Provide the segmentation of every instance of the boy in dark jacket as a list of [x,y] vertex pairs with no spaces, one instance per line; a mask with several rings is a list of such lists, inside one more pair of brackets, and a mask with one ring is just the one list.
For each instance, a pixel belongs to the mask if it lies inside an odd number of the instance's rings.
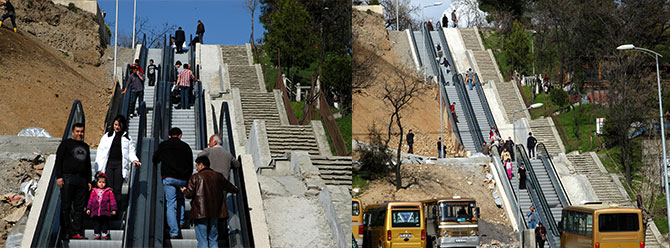
[[184,197],[181,188],[186,186],[187,181],[192,174],[193,170],[193,164],[192,160],[193,154],[190,146],[181,140],[182,132],[179,128],[172,128],[169,132],[169,139],[160,143],[158,148],[153,156],[153,161],[154,165],[161,164],[161,174],[167,206],[166,216],[168,225],[170,229],[169,233],[172,238],[177,238],[179,234],[179,227],[184,225]]
[[13,26],[13,31],[17,33],[17,26],[15,21],[16,17],[14,6],[11,4],[10,0],[0,0],[0,3],[2,3],[6,12],[0,19],[0,27],[2,26],[2,22],[9,17],[11,21]]
[[56,182],[61,191],[61,224],[63,228],[64,238],[79,239],[84,239],[82,223],[88,190],[91,190],[91,171],[90,148],[84,141],[84,124],[80,123],[75,123],[72,132],[72,137],[64,141],[58,146],[54,168],[55,177],[57,178]]

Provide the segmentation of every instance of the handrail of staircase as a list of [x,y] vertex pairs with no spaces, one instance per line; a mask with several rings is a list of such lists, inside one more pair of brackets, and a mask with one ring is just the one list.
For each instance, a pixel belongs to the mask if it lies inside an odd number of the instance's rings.
[[527,224],[525,218],[520,218],[519,214],[523,212],[519,204],[518,197],[514,190],[513,186],[511,182],[508,178],[505,172],[506,171],[499,154],[497,145],[493,145],[491,149],[491,159],[493,164],[496,168],[498,176],[501,180],[500,182],[505,192],[508,197],[508,201],[513,209],[513,217],[517,220],[521,219],[523,223],[519,223],[519,230],[522,231],[527,228]]
[[114,89],[108,105],[107,114],[105,120],[105,132],[110,131],[113,127],[113,121],[117,114],[118,115],[123,103],[123,97],[125,97],[121,94],[122,90],[121,85],[118,80],[115,80],[114,85]]
[[[139,186],[139,178],[138,168],[134,166],[130,166],[130,180],[128,185],[129,189],[128,196],[128,203],[127,210],[125,214],[124,229],[122,240],[122,247],[133,247],[132,240],[133,235],[132,234],[137,226],[137,218],[134,218],[134,213],[146,208],[146,206],[139,206],[136,200],[140,197]],[[136,141],[136,155],[142,160],[143,156],[142,155],[143,143],[147,127],[147,119],[146,102],[142,101],[140,105],[139,116],[139,129]],[[144,162],[145,166],[149,166],[145,159]]]
[[202,88],[202,82],[195,82],[195,103],[194,109],[196,116],[195,120],[196,122],[196,146],[199,151],[207,147],[207,136],[206,119],[206,115],[204,99],[204,91]]
[[567,196],[567,192],[564,187],[553,162],[550,155],[547,150],[545,145],[542,143],[537,143],[536,148],[537,156],[542,160],[545,167],[549,175],[550,180],[551,180],[553,185],[555,185],[559,199],[563,207],[572,205],[569,198]]
[[[56,177],[55,173],[52,173],[50,178],[44,182],[49,185],[45,193],[44,199],[45,199],[44,203],[39,211],[39,221],[36,225],[35,234],[31,243],[31,247],[55,247],[58,245],[61,235],[60,215],[61,203],[60,195],[61,193],[56,184]],[[80,123],[85,124],[85,117],[83,108],[80,100],[75,100],[72,105],[71,109],[61,142],[66,140],[71,137],[71,131],[75,123]]]
[[523,145],[516,145],[516,159],[521,161],[528,166],[525,167],[529,173],[528,180],[526,180],[527,188],[534,206],[537,214],[547,230],[547,237],[549,245],[553,246],[560,237],[560,233],[558,231],[558,227],[546,198],[542,190],[541,186]]
[[418,61],[419,67],[420,68],[422,68],[423,65],[421,59],[418,48],[416,39],[412,28],[410,24],[409,27],[409,31],[413,44],[413,48],[415,52]]
[[458,96],[465,113],[468,125],[469,126],[476,150],[481,153],[482,145],[486,142],[483,137],[481,129],[478,124],[476,116],[473,109],[472,104],[468,96],[462,74],[455,74],[453,77],[453,81],[458,93]]
[[[277,78],[274,89],[279,89],[282,93],[282,98],[284,105],[285,110],[290,125],[298,125],[298,121],[294,113],[290,102],[290,98],[288,94],[288,91],[286,86],[283,82],[283,76],[281,73],[281,63],[279,62],[279,65],[277,69]],[[278,49],[278,61],[282,61],[281,60],[281,50]]]
[[474,75],[474,87],[477,91],[478,94],[477,94],[483,107],[487,120],[490,126],[495,128],[496,132],[496,133],[500,138],[500,133],[499,133],[497,125],[493,116],[492,113],[490,106],[483,90],[483,87],[480,80],[479,76],[476,72]]
[[[241,166],[239,167],[231,167],[230,180],[235,186],[239,188],[239,193],[233,195],[233,206],[231,206],[232,211],[237,211],[237,215],[240,219],[241,239],[241,245],[244,247],[254,247],[253,235],[253,231],[251,227],[251,222],[249,214],[249,208],[244,178],[243,170]],[[219,125],[220,136],[223,137],[222,133],[226,131],[227,143],[224,147],[234,156],[236,156],[235,143],[233,138],[233,134],[229,107],[228,103],[224,101],[221,106]],[[241,164],[241,158],[239,155],[237,159]],[[212,122],[216,125],[215,121]]]
[[[437,73],[438,81],[439,81],[438,86],[440,89],[443,99],[444,105],[442,106],[446,106],[451,102],[446,91],[445,87],[439,87],[440,84],[444,85],[446,81],[442,72],[439,68],[439,65],[436,64],[434,59],[430,59],[432,65]],[[428,56],[434,58],[438,57],[433,49],[434,45],[431,38],[426,24],[423,25],[424,39]],[[447,115],[451,123],[455,135],[457,139],[457,146],[463,145],[463,143],[461,135],[455,119],[452,115],[450,111],[447,111]]]

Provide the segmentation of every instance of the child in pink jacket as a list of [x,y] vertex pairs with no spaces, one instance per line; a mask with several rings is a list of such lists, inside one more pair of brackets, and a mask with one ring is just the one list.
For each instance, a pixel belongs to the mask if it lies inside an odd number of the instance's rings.
[[94,222],[94,231],[95,235],[94,239],[98,240],[102,238],[102,239],[106,240],[110,239],[108,231],[108,223],[112,215],[116,215],[117,206],[112,189],[108,188],[106,184],[107,176],[101,172],[96,177],[96,186],[98,187],[92,189],[87,208],[86,213],[91,216]]

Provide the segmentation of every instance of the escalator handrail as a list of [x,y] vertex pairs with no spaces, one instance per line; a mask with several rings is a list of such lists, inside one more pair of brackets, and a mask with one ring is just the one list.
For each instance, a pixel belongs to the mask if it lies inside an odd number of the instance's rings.
[[558,231],[558,227],[545,196],[542,190],[541,186],[523,145],[516,145],[516,159],[520,159],[527,165],[525,168],[529,173],[528,180],[526,180],[527,188],[530,194],[535,210],[548,232],[547,236],[550,246],[554,243],[556,238],[560,237],[560,233]]
[[515,219],[517,220],[521,219],[523,223],[519,223],[519,230],[522,231],[527,228],[527,223],[524,217],[520,218],[519,214],[523,212],[519,203],[518,197],[515,191],[511,182],[505,173],[505,168],[503,163],[502,163],[500,155],[498,151],[498,145],[493,145],[491,148],[491,156],[492,162],[498,172],[498,175],[502,182],[500,182],[508,197],[513,197],[510,202],[511,207],[514,211],[513,212]]
[[477,73],[475,73],[474,75],[475,83],[474,81],[474,86],[476,89],[481,103],[487,119],[490,126],[494,127],[498,136],[500,137],[500,134],[499,134],[497,125],[493,116],[492,113],[490,106],[483,90],[483,88],[481,82]]
[[410,24],[409,28],[409,32],[413,43],[413,48],[415,52],[419,66],[419,68],[422,68],[423,65],[421,59],[418,48],[417,42],[415,36],[413,32],[412,26]]
[[[133,247],[132,240],[129,238],[133,237],[132,233],[134,232],[135,224],[137,220],[133,217],[133,213],[138,210],[136,200],[139,195],[138,188],[139,180],[138,178],[139,174],[135,166],[130,166],[130,176],[128,198],[128,203],[124,225],[124,231],[122,239],[122,247]],[[136,157],[142,158],[141,154],[147,125],[146,102],[140,102],[139,119],[139,125],[138,136],[136,140]]]
[[458,93],[458,97],[460,101],[466,116],[468,127],[469,125],[470,132],[473,137],[474,144],[476,151],[481,152],[482,146],[485,141],[483,137],[481,129],[478,124],[476,116],[472,107],[472,104],[467,94],[467,90],[465,87],[465,83],[461,74],[455,74],[453,77],[453,81]]
[[113,126],[113,122],[114,118],[118,115],[123,103],[122,87],[119,81],[114,81],[114,89],[110,101],[108,105],[108,109],[107,114],[105,120],[105,132],[112,130]]
[[557,191],[557,193],[563,207],[570,206],[572,205],[569,198],[567,196],[567,192],[565,189],[561,179],[560,178],[553,162],[547,150],[545,145],[542,143],[538,143],[536,146],[536,151],[543,163],[549,175],[550,180],[551,180],[555,187],[554,187]]
[[[424,23],[423,27],[424,39],[425,44],[427,53],[429,57],[436,58],[437,56],[433,49],[434,45],[431,38],[426,24]],[[455,120],[450,111],[447,111],[447,115],[451,123],[455,134],[457,139],[458,145],[463,145],[462,138],[457,124]],[[434,59],[428,59],[431,61],[431,65],[437,73],[437,77],[439,81],[438,85],[444,85],[445,81],[444,76],[436,63]],[[445,106],[451,104],[447,93],[445,87],[441,87],[437,86],[439,87],[445,102]]]
[[[40,215],[38,224],[36,222],[35,234],[31,243],[31,247],[53,247],[57,246],[60,236],[61,227],[60,224],[60,211],[61,205],[60,196],[61,192],[56,185],[56,176],[53,172],[47,182],[49,185],[44,197],[45,200],[39,213]],[[83,108],[80,100],[76,100],[73,102],[61,143],[71,137],[71,132],[75,123],[80,123],[85,124],[85,117]]]
[[[248,214],[249,208],[243,172],[242,166],[231,168],[231,178],[234,185],[239,188],[240,192],[234,195],[235,199],[236,207],[240,221],[242,233],[242,247],[254,247],[253,232],[250,218]],[[228,102],[222,102],[219,122],[221,127],[220,131],[224,132],[223,128],[224,118],[226,127],[225,132],[227,132],[229,152],[235,157],[236,154],[231,123],[230,112]],[[237,156],[237,160],[242,164],[241,156]]]
[[195,109],[196,119],[195,117],[196,125],[196,147],[201,150],[207,147],[207,141],[206,134],[207,136],[206,121],[206,114],[204,102],[204,91],[202,88],[202,82],[195,82]]

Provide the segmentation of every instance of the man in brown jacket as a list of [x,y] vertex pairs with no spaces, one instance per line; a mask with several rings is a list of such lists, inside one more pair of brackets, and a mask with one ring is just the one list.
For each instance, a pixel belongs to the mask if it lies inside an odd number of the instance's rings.
[[221,173],[216,172],[210,168],[210,163],[208,158],[203,156],[196,159],[196,168],[198,172],[191,177],[188,182],[187,187],[182,188],[185,197],[191,199],[191,212],[190,217],[195,225],[195,232],[199,247],[217,247],[218,243],[218,234],[217,227],[218,219],[228,217],[227,207],[224,198],[224,190],[231,192],[238,192],[238,188],[228,182]]

